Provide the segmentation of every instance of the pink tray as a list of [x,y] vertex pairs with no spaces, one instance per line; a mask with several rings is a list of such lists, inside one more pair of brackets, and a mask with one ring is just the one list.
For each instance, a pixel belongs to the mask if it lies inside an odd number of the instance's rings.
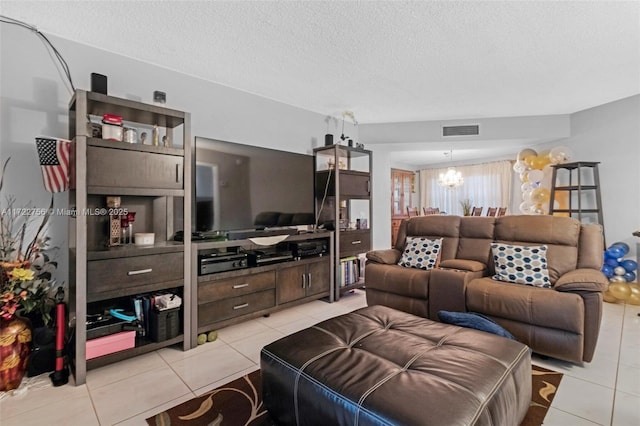
[[90,359],[135,347],[135,331],[126,331],[90,340],[86,342],[86,359]]

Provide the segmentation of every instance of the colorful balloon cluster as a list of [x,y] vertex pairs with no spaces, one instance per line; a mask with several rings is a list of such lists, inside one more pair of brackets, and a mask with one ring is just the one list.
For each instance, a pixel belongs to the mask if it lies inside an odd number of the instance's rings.
[[617,242],[608,247],[604,252],[604,263],[601,269],[602,273],[609,279],[610,283],[608,289],[604,294],[604,301],[614,303],[620,301],[625,301],[634,305],[640,305],[640,286],[636,283],[629,284],[637,279],[636,271],[638,267],[637,262],[631,259],[623,259],[629,252],[629,245],[623,242]]
[[519,207],[522,214],[547,214],[549,209],[550,192],[552,175],[553,171],[551,165],[566,163],[572,158],[572,154],[569,148],[564,146],[560,146],[549,150],[542,151],[539,153],[534,150],[529,148],[521,150],[518,154],[513,169],[519,176],[522,183],[521,187],[523,200]]

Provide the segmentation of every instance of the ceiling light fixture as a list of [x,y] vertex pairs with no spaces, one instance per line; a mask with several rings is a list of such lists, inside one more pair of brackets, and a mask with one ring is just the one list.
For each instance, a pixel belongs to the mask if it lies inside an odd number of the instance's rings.
[[[454,189],[459,187],[463,185],[464,180],[460,171],[456,171],[455,168],[452,166],[448,168],[446,173],[442,173],[439,175],[438,182],[439,185],[450,189]],[[453,161],[452,150],[450,152],[445,154],[445,155],[449,154],[450,159],[451,163]]]

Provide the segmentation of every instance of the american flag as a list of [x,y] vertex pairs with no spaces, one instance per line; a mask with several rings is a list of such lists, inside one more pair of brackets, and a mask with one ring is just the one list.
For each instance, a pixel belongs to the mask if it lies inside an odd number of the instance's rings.
[[48,192],[63,192],[69,188],[69,169],[70,141],[62,139],[40,137],[36,138],[36,142],[45,188]]

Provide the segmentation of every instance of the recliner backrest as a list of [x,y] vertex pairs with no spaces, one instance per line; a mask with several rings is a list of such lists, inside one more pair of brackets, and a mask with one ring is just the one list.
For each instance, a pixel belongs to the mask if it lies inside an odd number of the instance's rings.
[[461,218],[460,229],[460,235],[456,258],[460,259],[473,260],[481,262],[487,265],[491,265],[491,250],[490,246],[494,239],[495,217],[482,217],[466,216]]
[[403,220],[399,229],[396,241],[395,248],[401,251],[404,251],[407,236],[414,237],[424,237],[432,239],[443,238],[442,247],[440,253],[440,260],[446,260],[456,258],[460,225],[460,216],[434,215],[420,216]]
[[[580,239],[581,225],[576,218],[542,215],[511,215],[496,218],[494,237],[496,242],[527,246],[544,245],[548,246],[547,255],[547,264],[549,272],[549,277],[552,284],[562,275],[578,267],[578,251]],[[490,266],[490,271],[494,274],[493,261]]]

